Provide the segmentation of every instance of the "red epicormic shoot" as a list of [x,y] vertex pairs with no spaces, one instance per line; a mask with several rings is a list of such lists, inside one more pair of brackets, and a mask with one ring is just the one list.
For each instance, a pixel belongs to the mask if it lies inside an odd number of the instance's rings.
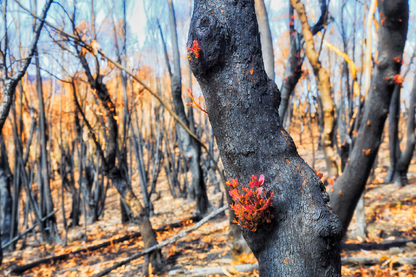
[[208,114],[208,111],[202,108],[200,102],[201,96],[199,96],[197,100],[198,100],[198,104],[194,99],[193,94],[191,90],[189,89],[188,88],[188,93],[191,98],[191,102],[186,105],[189,106],[197,108],[202,111]]
[[404,80],[404,77],[399,75],[400,74],[396,74],[394,77],[394,83],[397,84],[402,84]]
[[[194,40],[193,43],[193,44],[192,48],[188,47],[186,47],[188,51],[190,51],[194,53],[195,54],[195,58],[198,59],[199,57],[199,53],[200,55],[199,51],[201,50],[199,46],[198,41]],[[191,60],[190,54],[188,54],[188,59]]]
[[227,180],[226,185],[233,189],[228,191],[235,203],[231,205],[231,209],[235,212],[236,218],[233,222],[238,224],[244,228],[254,232],[258,229],[258,225],[264,223],[271,223],[273,216],[269,209],[272,205],[271,200],[273,196],[273,192],[271,192],[269,197],[267,197],[267,190],[261,187],[264,182],[264,176],[261,175],[258,181],[256,176],[251,177],[252,181],[248,183],[249,187],[243,187],[242,189],[245,193],[243,196],[238,189],[238,179]]
[[323,174],[319,171],[321,171],[320,168],[317,172],[315,169],[315,172],[318,176],[321,180],[323,176]]

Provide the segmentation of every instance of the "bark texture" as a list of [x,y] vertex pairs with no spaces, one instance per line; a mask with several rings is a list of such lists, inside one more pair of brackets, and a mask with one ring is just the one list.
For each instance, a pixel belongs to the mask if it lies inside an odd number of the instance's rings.
[[363,115],[357,137],[350,155],[350,160],[345,168],[344,172],[336,182],[333,187],[331,198],[330,205],[338,214],[345,230],[347,229],[352,217],[357,203],[364,189],[378,151],[384,126],[389,110],[389,106],[395,85],[395,76],[400,73],[401,62],[408,29],[409,7],[407,0],[385,0],[379,2],[379,12],[381,16],[378,32],[379,36],[378,51],[378,58],[372,78],[371,90],[364,106]]
[[313,33],[308,22],[304,5],[298,0],[291,0],[292,4],[297,12],[297,14],[301,23],[302,31],[306,46],[305,53],[313,69],[315,77],[316,77],[321,96],[324,124],[322,136],[322,141],[324,148],[325,157],[327,166],[328,176],[333,178],[338,176],[338,168],[336,162],[336,155],[334,150],[333,135],[335,127],[334,109],[334,103],[332,99],[330,81],[329,75],[319,60],[319,56],[315,49],[313,38]]
[[276,84],[268,78],[264,69],[258,28],[254,10],[254,0],[231,0],[227,1],[213,0],[204,1],[198,0],[195,4],[187,45],[191,46],[193,41],[197,40],[201,48],[199,58],[191,53],[191,68],[202,89],[208,110],[210,120],[228,178],[238,178],[241,187],[247,184],[251,176],[263,174],[265,178],[265,187],[270,191],[274,192],[272,212],[274,216],[271,224],[260,226],[256,232],[243,230],[243,235],[259,262],[260,276],[304,276],[306,272],[311,276],[340,276],[340,268],[339,241],[342,230],[339,219],[330,209],[328,205],[329,198],[320,179],[298,154],[292,139],[282,127],[278,113],[280,94]]

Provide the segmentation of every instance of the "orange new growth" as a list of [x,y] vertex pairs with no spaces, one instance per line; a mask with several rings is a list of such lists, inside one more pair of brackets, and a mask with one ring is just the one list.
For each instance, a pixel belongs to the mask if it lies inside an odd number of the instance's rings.
[[395,84],[399,84],[403,83],[404,79],[404,77],[399,75],[400,74],[396,74],[394,77],[394,82]]
[[[192,48],[187,47],[187,50],[193,52],[195,54],[195,58],[197,59],[199,58],[199,54],[200,48],[198,43],[199,42],[195,40],[194,39]],[[190,54],[188,54],[188,58],[191,59]]]
[[229,193],[235,203],[231,205],[231,209],[235,212],[236,218],[233,222],[238,224],[244,228],[254,232],[257,230],[259,224],[266,223],[271,223],[273,216],[269,209],[272,205],[271,200],[273,196],[273,192],[271,192],[269,197],[267,197],[267,190],[261,187],[264,182],[264,176],[261,175],[258,181],[256,176],[251,177],[252,181],[248,183],[249,187],[243,187],[242,189],[245,193],[243,196],[238,189],[238,179],[227,180],[226,185],[233,189],[229,191]]
[[321,172],[320,168],[317,172],[315,169],[315,172],[318,176],[321,180],[323,176],[323,174]]
[[188,88],[188,93],[191,98],[191,102],[186,105],[189,106],[197,108],[202,111],[208,114],[208,111],[202,108],[200,102],[201,96],[199,96],[197,100],[199,101],[197,102],[195,101],[193,95],[192,91],[189,89]]

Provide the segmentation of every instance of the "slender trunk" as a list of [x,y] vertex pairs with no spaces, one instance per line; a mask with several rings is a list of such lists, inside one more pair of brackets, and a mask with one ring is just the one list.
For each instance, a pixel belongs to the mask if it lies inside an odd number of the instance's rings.
[[242,230],[245,239],[259,262],[260,276],[302,276],[306,273],[312,276],[341,276],[341,267],[338,241],[342,230],[339,220],[327,205],[329,198],[318,176],[298,155],[292,139],[282,127],[277,110],[280,100],[280,94],[275,83],[266,76],[263,64],[259,34],[254,9],[254,1],[225,2],[218,0],[197,0],[195,4],[187,45],[197,40],[201,48],[199,58],[192,57],[190,62],[192,70],[203,92],[213,129],[227,176],[239,180],[239,190],[247,183],[251,175],[263,174],[265,178],[265,188],[274,193],[272,198],[274,218],[270,224],[260,225],[256,231]]
[[402,153],[396,165],[396,169],[395,186],[398,187],[402,187],[408,184],[407,172],[412,158],[415,147],[416,142],[415,135],[415,116],[416,94],[416,77],[414,77],[413,86],[411,93],[409,107],[407,122],[407,138],[405,150]]
[[130,130],[133,135],[133,140],[134,150],[136,158],[137,170],[139,174],[140,178],[140,184],[143,196],[144,204],[144,208],[149,214],[150,210],[149,195],[147,188],[146,172],[144,164],[143,152],[142,145],[142,141],[140,129],[138,122],[137,111],[136,114],[136,121],[135,119],[137,132],[138,136],[134,135],[134,131],[132,125],[130,125]]
[[302,36],[295,31],[294,24],[294,13],[293,6],[290,0],[289,1],[289,24],[290,46],[290,50],[289,55],[284,74],[282,87],[281,88],[281,100],[279,108],[279,114],[281,122],[283,122],[289,105],[289,101],[295,87],[301,76],[301,70],[303,62],[303,58],[301,58],[302,42]]
[[389,108],[388,129],[389,135],[389,146],[390,162],[390,166],[386,176],[384,182],[389,183],[394,181],[396,165],[397,161],[400,157],[401,153],[400,152],[400,144],[398,136],[398,131],[399,133],[398,127],[400,115],[400,100],[401,84],[396,84],[393,93],[391,101]]
[[258,24],[260,35],[262,49],[262,53],[265,70],[268,77],[274,81],[275,77],[274,63],[273,44],[269,23],[267,11],[263,0],[255,0],[255,8]]
[[313,34],[309,25],[306,14],[304,5],[298,0],[291,0],[292,4],[296,10],[301,23],[303,36],[305,40],[306,48],[306,55],[313,69],[321,95],[324,124],[322,139],[327,167],[328,175],[331,178],[336,178],[338,175],[338,169],[336,161],[336,155],[334,149],[333,150],[334,144],[333,136],[335,125],[334,111],[335,109],[331,94],[331,87],[329,74],[327,72],[322,66],[318,56],[319,54],[315,51],[315,47],[313,39]]
[[0,204],[1,202],[0,214],[1,244],[5,244],[9,241],[11,236],[12,216],[13,199],[11,193],[11,189],[13,177],[10,170],[8,157],[7,152],[3,139],[3,135],[0,136],[0,191]]
[[[37,54],[35,58],[36,68],[36,84],[38,100],[39,125],[40,143],[41,150],[40,157],[40,168],[43,192],[45,204],[45,209],[43,214],[42,212],[42,218],[54,210],[54,206],[51,193],[50,184],[50,174],[48,164],[47,144],[46,129],[47,124],[46,123],[44,103],[43,94],[42,83],[42,79],[40,73],[39,57]],[[56,219],[55,214],[45,221],[46,224],[49,228],[48,234],[49,234],[51,242],[55,242],[59,235],[57,232]],[[34,53],[38,53],[38,49],[36,48]]]
[[357,206],[355,210],[355,218],[356,228],[353,234],[362,238],[363,239],[367,238],[367,225],[365,215],[365,201],[364,196],[365,192],[363,192],[357,204]]
[[[192,185],[195,191],[196,205],[194,212],[196,214],[204,214],[208,211],[209,203],[205,185],[203,181],[202,167],[200,163],[200,153],[197,147],[195,147],[196,143],[193,143],[192,138],[182,127],[178,125],[179,146],[182,150],[192,173]],[[189,127],[190,124],[186,116],[182,99],[182,87],[179,52],[177,35],[175,14],[172,0],[168,0],[170,24],[172,36],[172,42],[174,61],[174,71],[171,80],[171,89],[175,111],[179,118]]]

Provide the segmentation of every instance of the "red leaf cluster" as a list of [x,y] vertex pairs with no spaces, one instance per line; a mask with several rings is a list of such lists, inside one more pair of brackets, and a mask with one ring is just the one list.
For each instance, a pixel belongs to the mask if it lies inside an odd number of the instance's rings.
[[321,180],[323,176],[323,174],[321,172],[320,168],[317,172],[315,169],[315,172],[318,176]]
[[394,77],[394,82],[395,84],[399,84],[403,83],[404,79],[404,77],[399,75],[400,74],[396,74]]
[[271,200],[274,192],[271,192],[269,197],[267,197],[267,190],[261,187],[264,182],[264,176],[261,175],[258,181],[256,176],[251,177],[252,181],[248,183],[249,187],[244,187],[241,189],[245,192],[244,196],[238,189],[238,179],[227,180],[226,185],[233,189],[229,193],[234,201],[235,203],[231,205],[231,209],[235,212],[236,218],[233,222],[238,224],[244,228],[254,232],[257,230],[259,224],[266,223],[271,223],[273,216],[270,211],[272,204]]
[[[199,51],[201,50],[200,48],[197,40],[195,40],[194,39],[192,48],[188,47],[186,47],[188,51],[190,51],[194,53],[195,54],[195,58],[198,59],[199,57]],[[190,56],[188,53],[188,57],[190,60]]]

